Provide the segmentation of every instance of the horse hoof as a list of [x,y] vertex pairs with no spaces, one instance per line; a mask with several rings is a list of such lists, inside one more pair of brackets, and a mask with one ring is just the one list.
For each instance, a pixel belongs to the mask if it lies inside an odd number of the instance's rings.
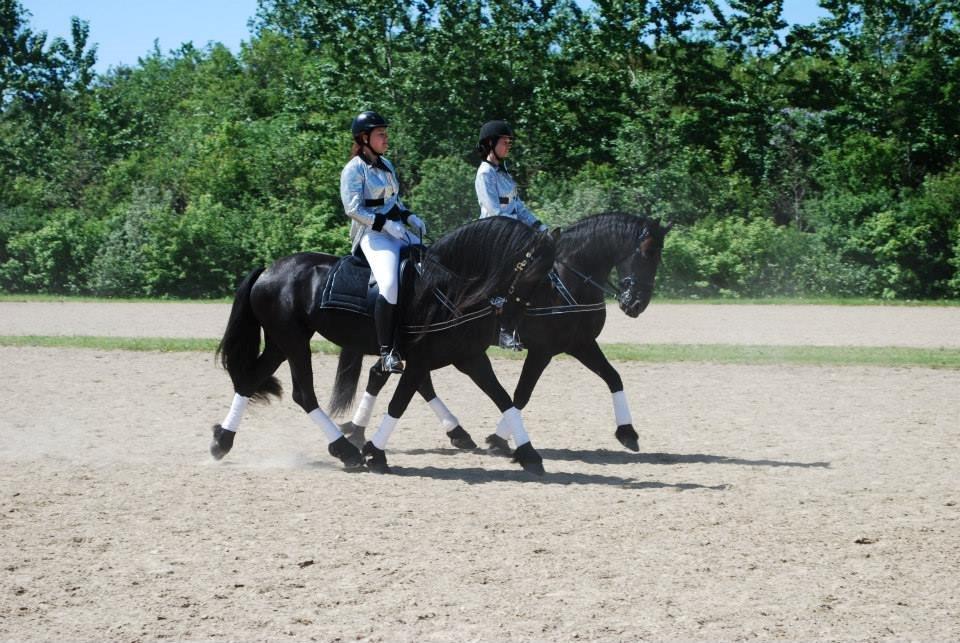
[[328,445],[328,451],[331,456],[339,459],[346,468],[355,468],[363,465],[363,457],[359,449],[344,436],[342,436]]
[[452,445],[458,449],[467,450],[477,449],[477,445],[473,440],[469,434],[459,425],[446,433]]
[[210,452],[212,457],[216,460],[222,459],[232,448],[235,435],[235,432],[224,429],[221,425],[218,424],[213,427],[213,439],[210,446]]
[[365,427],[355,424],[351,421],[338,425],[341,431],[354,446],[361,450],[365,442]]
[[638,435],[631,424],[625,424],[617,427],[615,434],[619,442],[628,449],[634,452],[639,452]]
[[390,468],[386,459],[385,451],[376,447],[372,442],[369,441],[364,444],[363,451],[363,455],[367,466],[370,471],[377,474],[385,474],[390,473]]
[[488,452],[494,455],[506,457],[510,457],[514,455],[514,451],[510,448],[507,440],[495,434],[491,434],[485,439]]
[[514,453],[513,462],[519,463],[525,471],[540,476],[545,475],[545,470],[542,463],[542,458],[537,451],[533,448],[531,443],[527,442],[517,448]]

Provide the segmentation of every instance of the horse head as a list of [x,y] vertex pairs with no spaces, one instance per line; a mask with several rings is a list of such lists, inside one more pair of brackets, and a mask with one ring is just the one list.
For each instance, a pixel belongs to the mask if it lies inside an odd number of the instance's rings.
[[636,318],[646,309],[653,295],[656,272],[661,260],[665,237],[672,227],[672,223],[662,227],[658,218],[646,218],[636,238],[635,249],[616,266],[620,276],[618,301],[621,310],[631,318]]

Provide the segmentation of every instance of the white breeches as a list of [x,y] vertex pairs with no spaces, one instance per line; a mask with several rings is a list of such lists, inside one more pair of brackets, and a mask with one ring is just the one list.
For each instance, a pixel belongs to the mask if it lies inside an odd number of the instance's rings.
[[360,246],[370,266],[374,277],[379,287],[380,294],[389,304],[396,304],[398,300],[399,288],[399,259],[401,249],[408,244],[383,232],[368,230],[360,240]]

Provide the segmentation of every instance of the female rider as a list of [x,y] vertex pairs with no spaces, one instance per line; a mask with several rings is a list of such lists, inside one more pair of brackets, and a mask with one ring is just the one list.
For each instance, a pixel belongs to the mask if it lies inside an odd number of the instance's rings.
[[481,211],[480,218],[499,215],[517,219],[533,227],[543,230],[547,229],[518,197],[516,182],[508,172],[504,160],[509,154],[514,138],[514,133],[508,122],[501,120],[492,120],[481,126],[478,145],[482,159],[476,175],[475,187]]
[[[514,133],[508,122],[501,120],[494,120],[486,123],[480,129],[478,148],[482,159],[475,178],[475,188],[480,206],[480,218],[495,216],[505,216],[516,219],[539,230],[548,229],[525,205],[519,198],[516,183],[507,170],[505,162],[513,143]],[[523,348],[514,330],[501,328],[499,339],[500,347],[519,351]]]
[[382,156],[388,149],[387,121],[375,111],[364,111],[355,117],[350,128],[354,139],[350,159],[341,172],[340,192],[345,212],[352,220],[350,235],[354,252],[359,247],[370,266],[379,288],[379,295],[375,303],[374,316],[380,353],[380,367],[384,372],[399,373],[403,371],[402,359],[395,348],[395,313],[399,292],[399,278],[398,271],[400,251],[404,247],[418,241],[407,229],[407,224],[424,234],[425,226],[422,220],[407,209],[400,200],[399,185],[394,168],[390,162]]

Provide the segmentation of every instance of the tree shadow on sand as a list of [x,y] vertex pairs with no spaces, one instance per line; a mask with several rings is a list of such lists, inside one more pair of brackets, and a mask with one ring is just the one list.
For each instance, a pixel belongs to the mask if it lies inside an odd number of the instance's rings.
[[[644,464],[659,465],[688,464],[722,464],[748,466],[814,468],[830,468],[830,462],[800,462],[763,459],[749,459],[707,454],[639,453],[602,449],[559,449],[539,448],[538,451],[545,461],[563,461],[602,465]],[[463,452],[456,449],[445,448],[433,449],[409,449],[396,451],[409,455],[456,455]],[[487,453],[483,449],[478,449],[473,453]],[[502,457],[490,454],[491,457]]]
[[717,491],[727,490],[730,485],[723,484],[711,486],[689,483],[668,483],[653,481],[643,481],[615,476],[592,474],[559,472],[555,473],[548,472],[542,477],[535,476],[520,470],[494,470],[474,467],[470,468],[451,468],[392,466],[392,475],[403,477],[421,477],[439,480],[455,480],[473,484],[480,484],[500,482],[514,482],[530,484],[561,485],[600,485],[634,490],[641,489],[672,489],[679,491],[698,489]]

